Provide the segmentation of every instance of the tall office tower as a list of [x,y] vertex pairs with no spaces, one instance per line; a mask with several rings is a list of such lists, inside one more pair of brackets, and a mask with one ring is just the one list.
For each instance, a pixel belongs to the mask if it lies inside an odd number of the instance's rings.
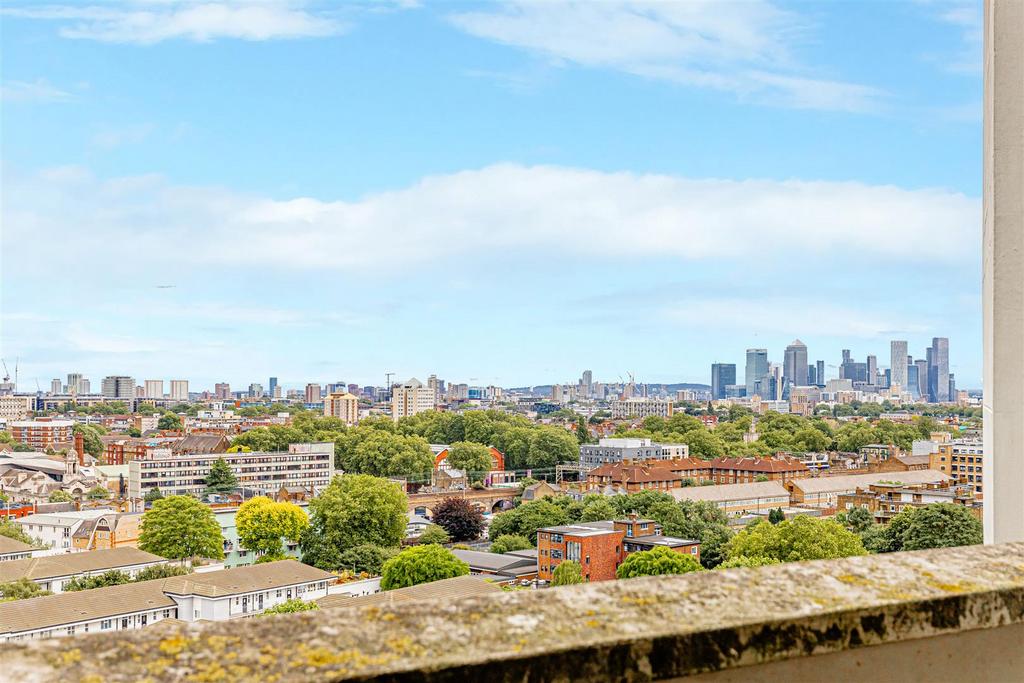
[[825,364],[824,360],[817,360],[816,363],[816,377],[818,386],[825,386],[826,381],[825,372]]
[[86,378],[82,378],[79,383],[80,393],[86,395],[91,393],[91,384],[90,380]]
[[170,380],[170,398],[173,400],[188,401],[189,397],[188,382],[187,380]]
[[268,389],[269,397],[273,398],[277,397],[278,379],[277,377],[269,377]]
[[401,384],[397,384],[392,387],[392,417],[396,421],[404,417],[435,409],[435,396],[431,390],[416,379],[412,378]]
[[84,393],[82,390],[82,374],[78,373],[69,373],[67,376],[67,393],[72,394],[77,394]]
[[306,403],[315,403],[320,402],[322,388],[320,384],[316,383],[308,383],[305,388],[305,393],[304,398]]
[[808,371],[808,386],[817,386],[817,370],[816,365],[809,364]]
[[51,380],[51,384],[50,393],[54,395],[58,395],[62,393],[62,384],[60,378],[55,378]]
[[878,380],[877,357],[874,355],[868,355],[867,357],[866,380],[869,385],[873,386],[877,384]]
[[712,399],[722,399],[726,398],[726,386],[736,384],[736,365],[729,363],[713,363],[711,370],[711,388]]
[[251,383],[248,388],[247,397],[254,399],[259,399],[263,398],[265,394],[263,385],[260,383]]
[[215,383],[215,397],[220,400],[227,400],[231,399],[231,389],[229,383]]
[[102,395],[107,398],[118,399],[132,399],[136,397],[136,383],[133,377],[125,376],[107,376],[102,381]]
[[582,375],[581,383],[584,394],[587,397],[591,397],[593,382],[592,370],[585,370]]
[[149,398],[155,398],[162,399],[164,395],[163,388],[163,380],[144,380],[144,397]]
[[907,365],[907,387],[903,390],[911,393],[912,398],[916,400],[920,398],[920,382],[918,374],[919,366],[915,363]]
[[784,366],[777,364],[769,363],[768,371],[760,382],[760,387],[759,394],[763,400],[781,400],[787,392],[784,377]]
[[957,395],[955,377],[954,373],[949,373],[948,385],[949,401],[957,401]]
[[767,349],[759,348],[754,348],[746,351],[745,381],[748,397],[757,394],[758,385],[768,372],[768,354]]
[[949,388],[949,345],[948,338],[941,338],[937,337],[932,339],[932,345],[929,350],[929,401],[938,403],[950,401]]
[[359,385],[354,383],[350,383],[347,387],[348,392],[354,395],[358,396],[360,389]]
[[924,359],[919,359],[914,361],[914,364],[917,368],[917,378],[918,382],[917,389],[917,393],[918,397],[927,401],[928,395],[928,373],[929,367],[928,360]]
[[784,357],[783,380],[785,384],[792,386],[807,386],[808,382],[808,358],[806,345],[798,339],[792,342],[785,350]]
[[903,340],[893,340],[891,343],[891,360],[890,364],[891,372],[891,387],[899,386],[900,390],[908,390],[908,384],[907,370],[908,364],[908,342]]
[[435,406],[441,403],[441,399],[444,392],[444,382],[438,378],[435,374],[432,374],[428,377],[427,386],[428,391],[431,392],[434,398],[434,404]]

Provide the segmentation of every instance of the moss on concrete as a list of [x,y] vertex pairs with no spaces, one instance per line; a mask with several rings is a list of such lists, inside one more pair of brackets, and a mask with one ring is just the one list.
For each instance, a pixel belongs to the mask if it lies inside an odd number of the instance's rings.
[[1024,622],[1024,543],[852,558],[582,585],[548,590],[504,593],[447,604],[414,603],[358,609],[333,609],[206,625],[184,625],[9,645],[0,649],[7,673],[29,683],[161,682],[402,680],[467,681],[651,680],[971,629]]

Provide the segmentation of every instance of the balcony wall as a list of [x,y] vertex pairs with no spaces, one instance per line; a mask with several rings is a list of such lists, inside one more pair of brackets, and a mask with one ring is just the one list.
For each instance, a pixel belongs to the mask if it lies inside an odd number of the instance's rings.
[[128,681],[310,681],[387,680],[470,681],[667,680],[686,677],[701,681],[1017,680],[1024,669],[1024,543],[925,551],[602,583],[538,591],[519,591],[446,604],[411,603],[389,607],[329,610],[208,625],[156,626],[137,632],[92,635],[4,646],[0,651],[6,679],[30,682],[94,683]]

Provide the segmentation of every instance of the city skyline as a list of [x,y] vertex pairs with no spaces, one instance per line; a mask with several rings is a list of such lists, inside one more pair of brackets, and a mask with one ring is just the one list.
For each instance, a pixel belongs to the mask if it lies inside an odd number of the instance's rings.
[[886,3],[865,14],[852,4],[735,3],[726,11],[679,12],[669,3],[640,9],[624,4],[542,4],[350,5],[333,12],[319,3],[269,3],[248,14],[226,5],[218,23],[173,5],[142,6],[127,0],[108,3],[102,16],[74,4],[6,3],[4,11],[2,309],[0,357],[21,360],[22,391],[78,371],[93,379],[122,372],[143,380],[177,368],[197,387],[279,378],[291,387],[318,378],[381,384],[386,371],[404,379],[429,373],[504,386],[572,380],[583,366],[612,379],[628,372],[658,381],[707,383],[710,363],[764,346],[775,363],[795,337],[832,364],[844,347],[886,363],[893,337],[920,349],[944,335],[955,350],[950,370],[963,388],[981,385],[980,286],[980,9],[977,3]]

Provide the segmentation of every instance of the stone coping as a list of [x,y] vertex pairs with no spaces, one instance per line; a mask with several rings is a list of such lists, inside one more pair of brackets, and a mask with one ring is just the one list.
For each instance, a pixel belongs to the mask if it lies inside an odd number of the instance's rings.
[[254,681],[267,682],[373,680],[483,681],[654,680],[977,629],[991,628],[1024,622],[1024,543],[922,551],[598,583],[536,591],[516,591],[445,604],[409,603],[387,607],[342,608],[202,625],[169,625],[141,630],[8,644],[0,648],[5,676],[28,683],[114,683],[124,681]]

